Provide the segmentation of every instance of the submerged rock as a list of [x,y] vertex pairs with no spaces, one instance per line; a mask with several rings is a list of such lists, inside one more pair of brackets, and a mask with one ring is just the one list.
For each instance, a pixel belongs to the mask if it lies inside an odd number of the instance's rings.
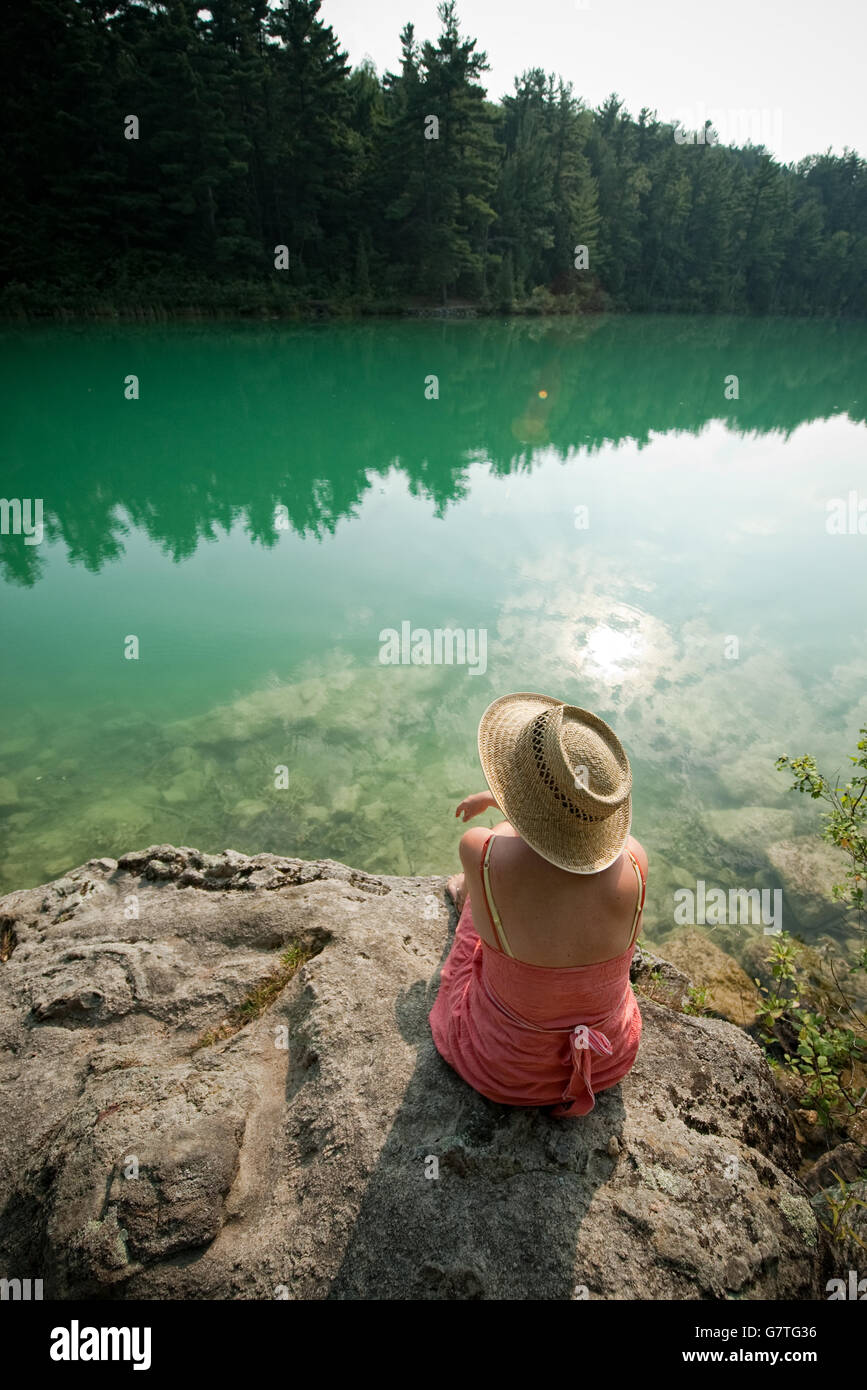
[[14,782],[9,777],[0,777],[0,809],[6,808],[17,805],[19,800],[18,790]]
[[264,801],[252,799],[245,799],[237,803],[232,809],[232,814],[241,824],[245,824],[259,816],[268,813],[270,809],[269,805]]
[[794,811],[786,808],[755,806],[748,805],[730,809],[705,811],[704,818],[713,833],[726,842],[749,854],[760,863],[764,845],[771,841],[793,835],[796,819]]
[[376,877],[339,863],[227,852],[217,856],[164,844],[72,870],[62,882],[7,895],[0,906],[12,952],[0,968],[0,1273],[44,1279],[45,1298],[538,1299],[824,1299],[823,1236],[800,1183],[792,1125],[758,1048],[742,1031],[719,1019],[689,1017],[639,996],[645,1030],[634,1070],[583,1119],[554,1119],[542,1110],[494,1105],[466,1086],[435,1051],[427,1020],[454,915],[441,878]]
[[203,772],[191,768],[180,773],[174,778],[162,793],[164,800],[172,804],[180,802],[196,802],[202,797],[206,783],[206,778]]
[[666,938],[664,949],[668,959],[686,973],[694,985],[708,988],[707,1010],[743,1027],[751,1027],[756,1023],[758,1006],[762,998],[754,982],[734,959],[713,942],[706,931],[688,928],[678,930]]
[[786,930],[794,931],[798,925],[813,936],[824,930],[839,929],[845,918],[844,909],[831,897],[834,884],[844,884],[847,869],[852,866],[845,853],[833,845],[810,836],[776,841],[767,847],[767,857],[780,875],[788,902],[796,914],[797,924],[787,923]]

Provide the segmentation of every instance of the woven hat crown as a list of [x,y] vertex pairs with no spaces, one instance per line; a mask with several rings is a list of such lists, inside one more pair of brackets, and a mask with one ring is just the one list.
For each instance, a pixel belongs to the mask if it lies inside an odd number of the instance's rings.
[[480,720],[478,735],[479,757],[489,786],[501,811],[527,845],[547,861],[571,873],[596,874],[612,865],[628,844],[632,815],[632,776],[626,752],[610,725],[591,712],[537,692],[521,692],[499,697],[488,706]]
[[627,755],[613,732],[602,720],[575,706],[557,705],[542,711],[526,724],[516,740],[515,761],[525,783],[526,793],[534,798],[547,795],[566,814],[587,822],[605,821],[625,804],[631,793],[632,777]]

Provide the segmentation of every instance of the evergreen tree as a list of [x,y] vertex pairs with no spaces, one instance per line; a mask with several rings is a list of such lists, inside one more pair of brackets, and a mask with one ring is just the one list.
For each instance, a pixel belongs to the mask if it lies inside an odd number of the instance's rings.
[[486,107],[484,90],[476,80],[488,67],[486,55],[476,51],[476,39],[461,39],[454,0],[447,0],[437,8],[443,28],[437,45],[425,41],[420,62],[422,92],[428,107],[425,116],[434,116],[438,122],[438,139],[424,139],[423,218],[419,281],[426,290],[439,292],[445,304],[449,291],[460,287],[469,293],[482,294],[487,277],[487,231],[496,214],[489,201],[495,185],[494,163],[496,158],[492,119]]
[[[0,165],[5,197],[0,213],[0,306],[46,308],[128,302],[265,304],[301,298],[439,300],[460,294],[482,305],[522,305],[539,287],[581,303],[651,311],[865,315],[867,311],[867,161],[850,148],[783,166],[763,147],[678,142],[673,126],[645,107],[634,120],[616,93],[591,112],[565,81],[531,66],[500,102],[489,101],[482,83],[487,57],[460,29],[455,0],[439,4],[439,38],[420,42],[411,23],[402,30],[400,71],[379,77],[369,60],[351,70],[318,0],[213,0],[207,8],[192,0],[30,0],[9,10],[0,57],[0,92],[4,121]],[[274,247],[289,247],[289,273],[274,269]],[[574,247],[589,247],[589,272],[574,268]],[[124,138],[128,116],[138,119],[138,139]]]
[[266,226],[268,243],[288,245],[293,278],[300,286],[308,282],[320,294],[351,265],[356,243],[347,216],[353,183],[352,150],[348,121],[350,95],[346,54],[340,51],[333,31],[318,18],[322,0],[286,0],[268,14],[267,31],[270,41],[270,137],[267,159],[270,205]]

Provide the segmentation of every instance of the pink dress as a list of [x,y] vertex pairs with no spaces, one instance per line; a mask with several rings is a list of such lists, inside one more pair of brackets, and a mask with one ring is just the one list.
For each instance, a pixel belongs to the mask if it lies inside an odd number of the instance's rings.
[[630,944],[620,956],[598,963],[572,967],[543,967],[518,960],[511,952],[490,891],[489,860],[494,835],[490,835],[482,850],[482,888],[495,937],[503,949],[496,949],[481,939],[474,926],[469,893],[463,907],[452,948],[443,966],[439,991],[429,1019],[435,1045],[446,1062],[473,1088],[491,1100],[505,1105],[552,1107],[554,1116],[584,1115],[594,1108],[596,1093],[617,1084],[631,1069],[638,1051],[642,1020],[628,976],[647,885],[635,857],[629,852],[638,879],[638,894]]

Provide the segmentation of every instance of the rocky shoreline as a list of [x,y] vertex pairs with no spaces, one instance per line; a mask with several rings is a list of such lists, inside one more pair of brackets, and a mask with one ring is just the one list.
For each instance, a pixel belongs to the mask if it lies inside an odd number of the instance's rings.
[[[798,1177],[800,1159],[792,1120],[757,1045],[740,1026],[679,1011],[690,980],[676,965],[638,954],[632,970],[645,1025],[634,1071],[580,1123],[493,1104],[466,1087],[436,1053],[426,1021],[455,922],[443,877],[377,877],[339,863],[162,846],[94,861],[48,884],[0,898],[0,1081],[4,1118],[0,1147],[0,1277],[43,1278],[46,1298],[177,1299],[824,1299],[827,1279],[847,1277],[850,1253],[831,1243],[817,1221],[816,1199]],[[658,1002],[649,981],[667,981],[669,1002]]]

